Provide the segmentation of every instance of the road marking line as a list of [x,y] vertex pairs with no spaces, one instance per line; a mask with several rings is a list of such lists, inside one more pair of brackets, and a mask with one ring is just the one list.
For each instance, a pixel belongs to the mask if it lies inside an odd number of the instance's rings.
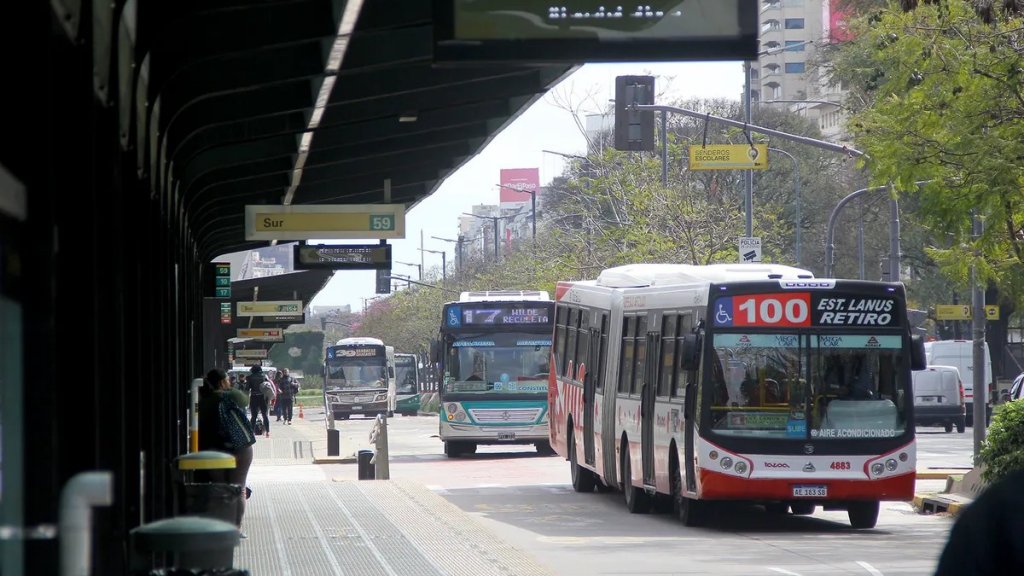
[[802,576],[801,574],[780,568],[776,567],[769,567],[769,571],[770,570],[789,576]]
[[883,573],[872,566],[868,563],[864,561],[857,561],[856,563],[869,572],[873,576],[883,576]]

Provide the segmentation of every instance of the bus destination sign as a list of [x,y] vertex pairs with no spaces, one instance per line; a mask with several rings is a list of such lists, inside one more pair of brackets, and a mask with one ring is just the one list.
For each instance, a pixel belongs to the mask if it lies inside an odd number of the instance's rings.
[[328,359],[368,358],[376,357],[383,354],[383,349],[373,347],[363,348],[355,348],[345,347],[343,348],[327,348],[327,355]]
[[462,312],[464,325],[502,325],[525,324],[545,324],[550,322],[550,310],[546,308],[533,308],[516,305],[514,306],[493,306],[485,308],[464,308]]
[[737,295],[717,298],[712,313],[714,325],[720,327],[805,327],[814,326],[827,327],[831,326],[844,327],[879,327],[900,326],[899,309],[895,298],[884,296],[826,293],[795,292],[791,293],[769,293]]

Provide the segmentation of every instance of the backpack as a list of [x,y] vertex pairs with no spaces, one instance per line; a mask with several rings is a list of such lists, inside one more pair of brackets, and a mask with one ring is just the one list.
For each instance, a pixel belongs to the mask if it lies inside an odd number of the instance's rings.
[[275,385],[269,380],[264,380],[260,385],[261,394],[262,393],[266,399],[268,405],[275,400],[277,394],[276,393]]
[[256,440],[255,434],[243,410],[228,397],[222,396],[218,409],[220,425],[220,432],[225,446],[235,450],[255,444]]

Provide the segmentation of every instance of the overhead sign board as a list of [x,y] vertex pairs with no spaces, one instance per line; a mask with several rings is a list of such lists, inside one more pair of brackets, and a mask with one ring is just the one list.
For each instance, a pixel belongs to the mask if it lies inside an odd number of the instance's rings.
[[303,305],[302,301],[264,301],[260,302],[237,302],[237,315],[241,317],[264,316],[286,316],[288,315],[299,316],[303,315]]
[[[971,320],[973,316],[971,305],[964,305],[958,304],[956,305],[936,305],[936,319],[941,320],[952,320],[956,321]],[[985,305],[985,320],[998,320],[1000,316],[999,305]]]
[[298,270],[313,269],[354,270],[380,270],[389,268],[391,264],[391,246],[387,244],[351,245],[306,245],[296,244],[294,248],[294,268]]
[[762,249],[760,237],[741,237],[738,244],[739,250],[739,261],[745,263],[762,262]]
[[280,342],[284,341],[283,328],[245,328],[243,329],[237,329],[236,334],[237,338],[250,338],[257,341],[276,342]]
[[254,319],[254,325],[271,324],[301,324],[305,322],[305,313],[298,315],[263,316]]
[[220,324],[232,324],[232,317],[231,302],[221,302],[220,305]]
[[752,146],[748,144],[731,144],[719,145],[689,145],[689,170],[763,170],[768,168],[768,146],[764,144],[756,144]]
[[936,305],[936,318],[939,320],[968,320],[972,317],[970,305]]
[[241,350],[235,350],[234,354],[235,358],[242,358],[263,359],[268,357],[268,349],[243,349]]
[[435,0],[434,5],[434,59],[439,62],[511,61],[518,63],[563,63],[711,60],[757,60],[758,3],[751,0],[680,0],[639,4],[610,4],[588,0],[565,0],[556,3],[539,0]]
[[405,206],[401,204],[372,204],[352,205],[249,205],[245,207],[245,240],[366,239],[405,238]]

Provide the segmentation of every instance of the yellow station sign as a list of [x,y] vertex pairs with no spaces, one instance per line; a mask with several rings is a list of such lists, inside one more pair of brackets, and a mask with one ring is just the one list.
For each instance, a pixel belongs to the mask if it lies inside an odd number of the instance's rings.
[[[936,305],[936,318],[939,320],[971,320],[973,316],[971,305]],[[1000,316],[999,305],[985,305],[985,318],[988,320],[998,320]]]
[[763,170],[768,168],[768,146],[764,144],[755,144],[752,148],[749,144],[727,145],[689,145],[689,170]]
[[256,340],[278,342],[283,341],[283,329],[279,328],[247,328],[243,329],[237,329],[237,338],[248,338]]
[[303,305],[302,301],[258,301],[256,302],[238,302],[236,315],[240,317],[263,316],[301,316],[303,313]]
[[371,239],[405,238],[405,206],[401,204],[353,204],[349,205],[296,205],[292,206],[264,205],[250,205],[245,207],[245,240]]

